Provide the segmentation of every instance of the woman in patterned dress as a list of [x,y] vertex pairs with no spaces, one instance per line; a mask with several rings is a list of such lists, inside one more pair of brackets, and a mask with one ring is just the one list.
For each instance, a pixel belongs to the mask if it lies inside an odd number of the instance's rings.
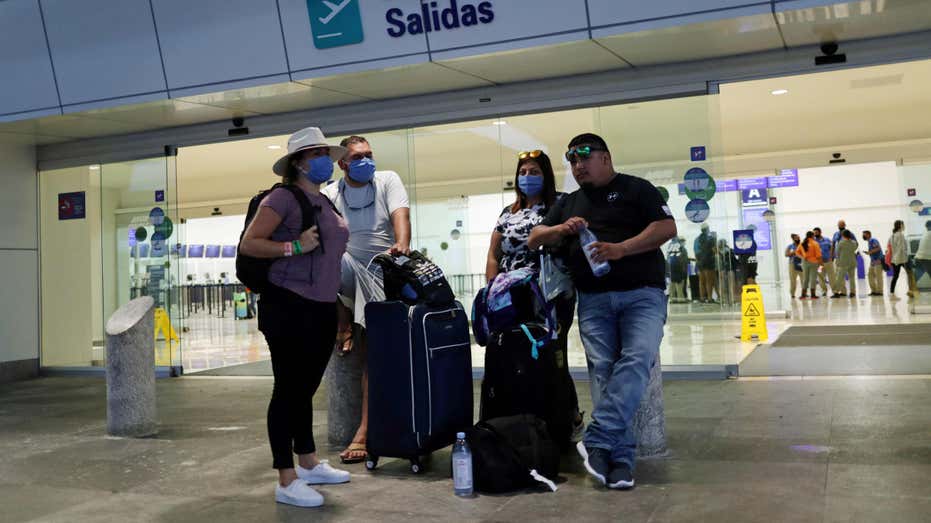
[[[492,236],[486,263],[486,278],[489,283],[500,273],[528,267],[539,273],[540,267],[540,254],[529,249],[527,242],[532,228],[539,224],[554,203],[565,195],[556,191],[554,174],[550,158],[541,150],[519,152],[514,184],[516,197],[514,202],[502,211]],[[556,350],[561,359],[561,366],[568,374],[568,332],[573,322],[576,300],[574,295],[568,296],[562,295],[554,301],[559,331]],[[583,413],[579,411],[577,393],[570,377],[570,415],[574,421],[572,441],[578,441],[584,432]]]

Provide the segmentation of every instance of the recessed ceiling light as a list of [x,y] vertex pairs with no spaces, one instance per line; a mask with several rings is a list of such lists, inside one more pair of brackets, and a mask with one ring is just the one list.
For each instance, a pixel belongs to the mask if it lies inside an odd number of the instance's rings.
[[503,120],[497,120],[491,123],[494,125],[500,126],[507,125],[507,122]]
[[91,170],[98,170],[100,169],[100,165],[98,164],[93,164],[95,165],[90,165],[89,168]]
[[267,149],[274,150],[278,150],[282,148],[282,146],[278,145],[269,145],[268,144]]
[[787,94],[789,91],[786,89],[777,89],[772,91],[771,90],[771,94],[777,96]]

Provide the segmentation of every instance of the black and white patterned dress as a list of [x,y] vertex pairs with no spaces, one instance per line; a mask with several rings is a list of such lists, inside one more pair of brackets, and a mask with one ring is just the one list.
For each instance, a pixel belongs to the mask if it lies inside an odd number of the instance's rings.
[[[542,202],[531,207],[511,212],[510,206],[506,207],[500,215],[495,228],[502,236],[501,250],[502,254],[499,263],[499,272],[506,272],[525,267],[529,267],[539,272],[540,264],[539,255],[529,249],[527,243],[531,230],[543,220],[548,209],[546,205]],[[557,193],[557,200],[565,195],[563,193]]]

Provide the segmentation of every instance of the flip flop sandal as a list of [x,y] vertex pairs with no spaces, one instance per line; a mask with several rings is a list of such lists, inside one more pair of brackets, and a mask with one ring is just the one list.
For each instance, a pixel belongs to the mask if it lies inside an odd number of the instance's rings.
[[361,456],[356,458],[339,456],[343,464],[353,464],[360,463],[366,460],[368,456],[365,444],[359,443],[351,443],[346,449],[350,454],[356,451],[362,451],[363,453]]
[[354,332],[351,328],[347,337],[340,339],[340,337],[343,333],[337,332],[337,340],[336,342],[339,349],[339,353],[340,357],[349,353],[354,349],[353,344],[350,344],[348,351],[345,348],[347,342],[354,342]]

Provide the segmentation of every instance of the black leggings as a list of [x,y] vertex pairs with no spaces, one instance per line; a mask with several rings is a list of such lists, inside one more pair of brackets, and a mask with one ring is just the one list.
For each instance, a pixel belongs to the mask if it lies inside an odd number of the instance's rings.
[[894,293],[901,269],[904,268],[907,274],[911,277],[913,270],[910,265],[906,263],[907,264],[895,264],[893,267],[893,276],[890,287],[890,293]]
[[287,290],[263,294],[258,304],[258,327],[265,337],[270,350],[274,377],[274,387],[267,415],[268,434],[273,457],[273,467],[277,469],[294,468],[293,453],[308,454],[316,451],[313,435],[313,408],[312,399],[319,386],[333,350],[337,327],[336,303],[319,302],[305,299]]

